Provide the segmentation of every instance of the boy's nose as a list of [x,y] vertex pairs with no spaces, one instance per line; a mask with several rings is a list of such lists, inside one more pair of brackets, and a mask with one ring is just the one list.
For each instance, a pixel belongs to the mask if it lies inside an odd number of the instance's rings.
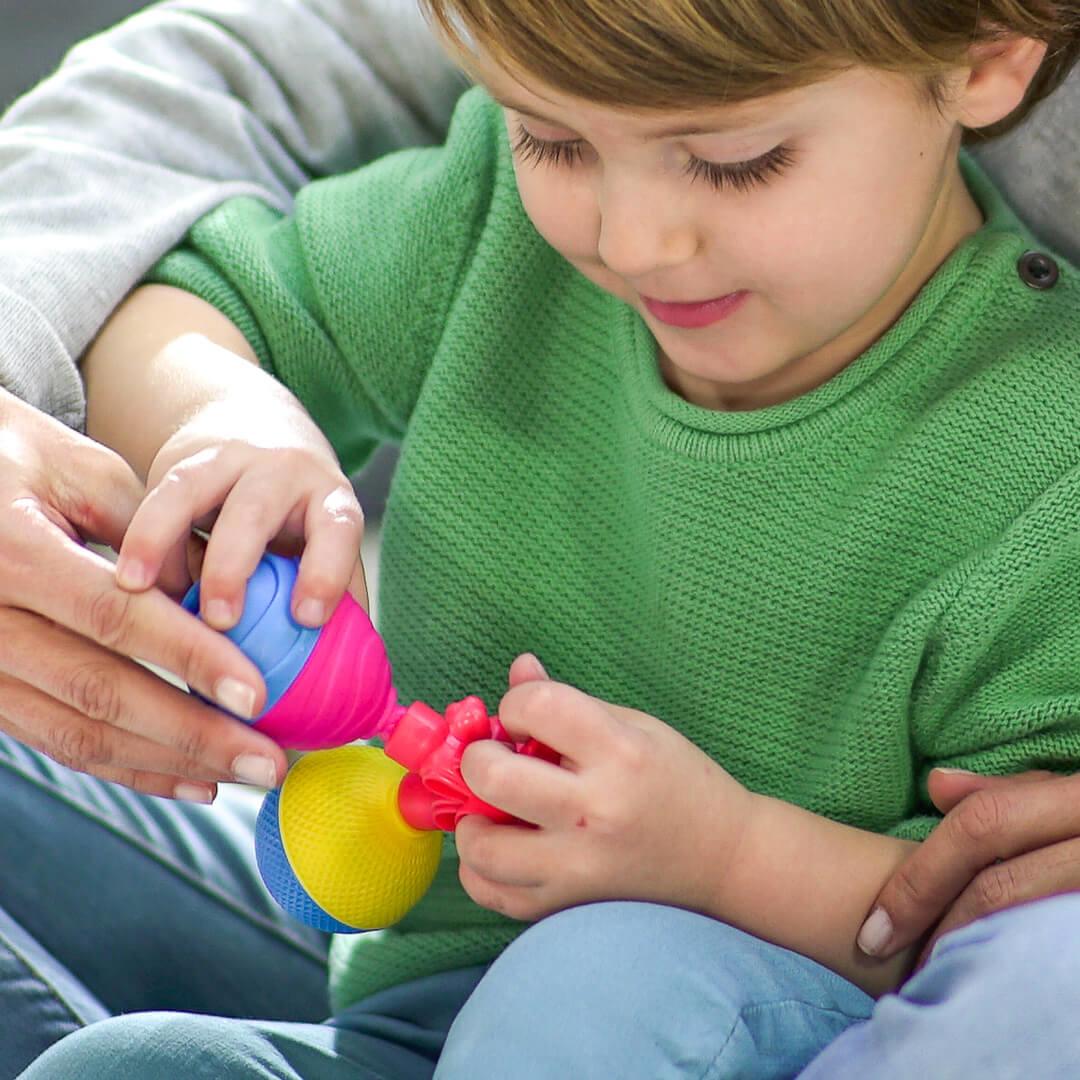
[[697,231],[676,206],[656,205],[660,200],[648,198],[643,189],[604,192],[599,204],[598,256],[609,270],[628,280],[647,278],[654,275],[656,271],[681,265],[697,254],[699,244]]

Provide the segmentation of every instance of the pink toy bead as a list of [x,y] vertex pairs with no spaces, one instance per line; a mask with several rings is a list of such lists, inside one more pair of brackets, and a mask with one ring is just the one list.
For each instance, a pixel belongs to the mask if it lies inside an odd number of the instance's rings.
[[404,711],[398,703],[384,644],[363,608],[347,593],[324,628],[300,675],[255,727],[283,745],[302,750],[328,749],[359,739],[367,739],[388,734]]

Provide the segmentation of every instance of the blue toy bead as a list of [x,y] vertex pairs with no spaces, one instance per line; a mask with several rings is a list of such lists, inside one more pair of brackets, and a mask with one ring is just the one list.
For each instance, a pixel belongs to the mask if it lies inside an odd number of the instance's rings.
[[270,894],[285,912],[299,921],[318,930],[336,933],[356,933],[360,931],[335,919],[321,908],[305,890],[292,869],[282,843],[279,822],[280,791],[272,790],[265,797],[257,819],[255,833],[256,858],[259,871]]
[[[290,608],[291,597],[298,570],[298,560],[266,553],[247,584],[244,610],[238,623],[225,633],[259,669],[267,686],[267,700],[263,711],[248,723],[255,723],[276,704],[296,679],[312,654],[319,637],[320,629],[301,626],[292,619]],[[198,615],[200,588],[197,582],[189,590],[182,602],[186,610]]]

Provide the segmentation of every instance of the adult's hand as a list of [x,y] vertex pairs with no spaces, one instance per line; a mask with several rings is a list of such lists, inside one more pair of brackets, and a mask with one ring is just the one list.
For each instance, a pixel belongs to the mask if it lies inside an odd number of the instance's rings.
[[929,779],[929,794],[945,818],[883,888],[858,939],[863,951],[885,959],[929,933],[915,967],[923,965],[935,942],[946,933],[992,913],[1032,900],[1080,889],[1080,774],[1066,777],[1038,770],[1010,777],[986,777],[962,771],[933,770]]
[[159,589],[132,595],[116,585],[113,565],[83,544],[88,539],[117,548],[143,493],[142,483],[119,456],[0,390],[0,729],[64,765],[151,794],[203,802],[213,800],[217,781],[233,779],[265,786],[274,785],[286,767],[283,751],[265,736],[169,684],[131,658],[139,657],[177,675],[194,689],[238,715],[254,715],[265,701],[265,688],[257,669],[232,643],[193,617]]

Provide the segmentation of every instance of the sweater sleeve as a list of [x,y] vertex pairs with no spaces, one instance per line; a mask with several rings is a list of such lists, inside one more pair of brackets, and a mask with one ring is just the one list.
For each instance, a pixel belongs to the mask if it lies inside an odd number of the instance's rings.
[[458,284],[484,228],[493,195],[496,171],[504,173],[503,195],[511,186],[499,110],[478,90],[462,98],[445,147],[401,151],[346,176],[313,183],[298,196],[292,217],[252,199],[231,200],[195,225],[184,245],[158,263],[149,280],[186,289],[218,308],[241,330],[265,367],[296,394],[331,441],[347,471],[358,469],[377,443],[401,440],[437,349]]
[[308,177],[346,169],[400,146],[435,140],[441,135],[461,85],[409,0],[176,0],[157,5],[74,49],[56,74],[12,106],[0,124],[0,386],[77,427],[83,422],[84,402],[76,361],[114,307],[158,258],[177,242],[196,219],[231,196],[248,193],[282,209]]
[[[1080,502],[1080,470],[1073,470],[1046,492],[991,546],[959,569],[950,581],[928,641],[912,704],[913,737],[923,782],[932,767],[945,766],[989,774],[1007,774],[1037,768],[1069,773],[1080,767],[1080,537],[1076,509]],[[904,822],[893,833],[912,839],[924,839],[940,818],[927,802],[923,813]]]

